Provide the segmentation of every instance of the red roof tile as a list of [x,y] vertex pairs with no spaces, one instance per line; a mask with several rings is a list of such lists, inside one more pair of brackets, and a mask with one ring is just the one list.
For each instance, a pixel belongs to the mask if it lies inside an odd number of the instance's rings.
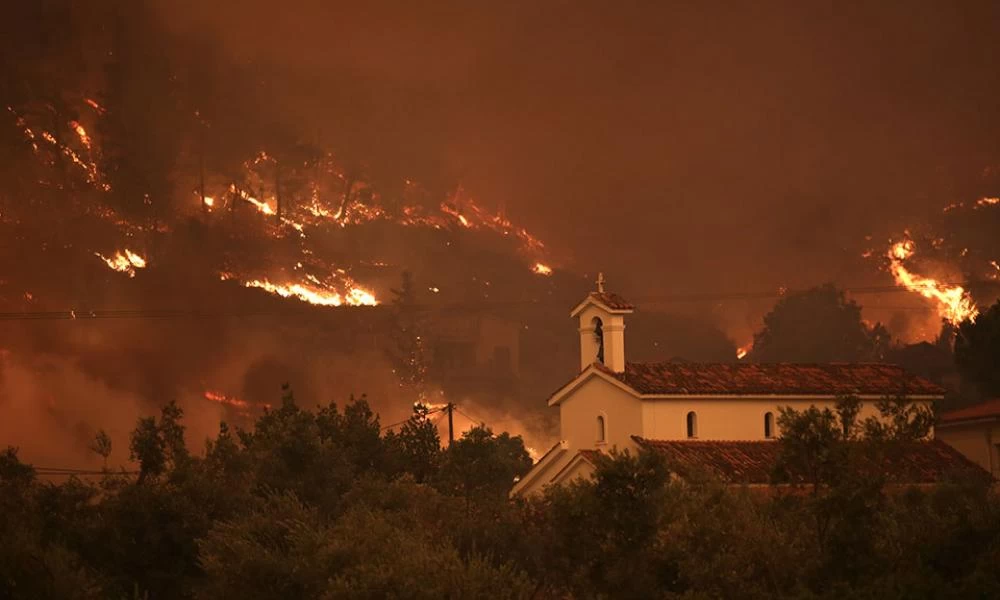
[[657,363],[628,363],[623,374],[600,368],[642,394],[712,395],[719,394],[748,395],[752,394],[775,395],[842,395],[847,394],[870,395],[944,395],[944,389],[924,378],[910,374],[895,365],[868,363],[797,364],[789,363],[759,364],[755,363],[695,363],[661,362]]
[[[650,440],[633,435],[634,440],[642,447],[661,453],[666,459],[669,468],[678,475],[685,476],[694,472],[705,471],[719,477],[726,482],[744,484],[766,484],[771,482],[771,475],[777,462],[781,447],[779,441],[684,441]],[[950,446],[938,440],[923,442],[910,442],[901,446],[901,452],[888,454],[880,464],[872,465],[897,483],[912,484],[925,484],[945,481],[952,475],[988,476],[986,472]],[[788,473],[792,482],[804,482],[805,478],[801,474]]]
[[613,310],[632,310],[636,307],[629,302],[617,294],[609,292],[591,292],[590,297]]
[[939,416],[939,423],[950,423],[969,420],[989,418],[1000,418],[1000,398],[998,398],[960,409],[946,412]]

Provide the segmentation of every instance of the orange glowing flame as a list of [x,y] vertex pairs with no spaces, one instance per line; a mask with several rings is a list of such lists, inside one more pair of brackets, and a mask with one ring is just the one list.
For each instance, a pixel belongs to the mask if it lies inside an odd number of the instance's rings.
[[83,146],[90,150],[91,148],[91,140],[86,130],[79,122],[75,121],[71,121],[70,125],[77,134]]
[[100,114],[104,114],[105,110],[99,103],[94,100],[90,98],[84,98],[84,102]]
[[213,197],[209,196],[205,196],[203,199],[204,205],[210,208],[213,207],[215,203],[215,199]]
[[740,360],[744,359],[749,353],[753,346],[752,342],[751,342],[737,348],[736,353],[737,359]]
[[890,270],[897,284],[936,302],[939,315],[953,325],[957,325],[966,320],[974,320],[978,314],[978,310],[968,293],[960,286],[941,283],[935,279],[919,275],[910,271],[903,263],[915,254],[915,245],[909,238],[892,244],[887,254]]
[[116,252],[113,257],[107,257],[99,253],[94,254],[113,270],[127,274],[131,277],[135,277],[136,273],[136,269],[141,269],[146,267],[147,263],[143,257],[125,248],[124,254],[120,251]]
[[250,405],[246,401],[236,398],[228,396],[222,393],[210,391],[205,391],[203,395],[206,400],[242,409],[249,409]]
[[[257,208],[258,211],[265,215],[270,216],[276,215],[276,210],[269,204],[265,201],[261,201],[247,193],[246,191],[240,189],[239,194],[241,198]],[[281,222],[290,226],[299,232],[302,237],[306,237],[303,233],[304,225],[300,223],[291,220],[285,217],[281,217]],[[230,191],[236,192],[235,185],[230,185]],[[262,153],[265,159],[268,158]]]
[[266,279],[242,282],[244,286],[250,288],[258,288],[285,298],[295,298],[314,305],[339,307],[344,305],[353,306],[376,306],[378,302],[374,295],[369,291],[361,287],[351,286],[344,294],[323,288],[318,285],[307,285],[299,283],[275,284]]
[[537,274],[545,276],[550,276],[553,272],[552,268],[545,264],[538,262],[533,266],[532,271]]
[[242,416],[249,416],[252,408],[255,406],[267,409],[271,408],[271,404],[262,404],[252,405],[246,401],[220,392],[210,391],[205,391],[203,394],[204,399],[236,409],[236,413]]
[[985,197],[978,200],[976,204],[976,208],[988,206],[996,205],[1000,204],[1000,198],[996,197]]
[[241,190],[239,194],[242,199],[253,205],[262,213],[270,216],[276,214],[275,209],[270,206],[267,202],[263,202],[252,196],[251,196],[246,192]]

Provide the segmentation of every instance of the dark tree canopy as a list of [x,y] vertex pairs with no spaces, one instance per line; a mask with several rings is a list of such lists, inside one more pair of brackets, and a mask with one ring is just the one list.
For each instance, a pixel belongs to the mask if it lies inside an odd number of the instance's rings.
[[755,334],[751,358],[757,362],[790,362],[877,361],[882,359],[889,343],[888,332],[879,324],[869,327],[861,319],[861,306],[845,297],[845,293],[830,283],[801,292],[795,292],[781,298],[772,310],[764,318],[763,328]]
[[956,363],[962,375],[969,381],[977,385],[982,394],[995,395],[1000,394],[1000,302],[999,301],[976,318],[975,322],[966,321],[961,324],[955,340],[954,350]]

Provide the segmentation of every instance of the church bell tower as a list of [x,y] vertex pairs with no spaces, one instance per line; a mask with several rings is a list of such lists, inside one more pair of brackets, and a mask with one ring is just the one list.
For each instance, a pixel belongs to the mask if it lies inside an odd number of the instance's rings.
[[634,306],[617,294],[605,291],[605,280],[602,272],[596,282],[597,289],[589,294],[571,313],[571,317],[578,318],[580,341],[580,367],[581,371],[595,363],[601,364],[617,374],[625,371],[625,357],[624,334],[625,329],[624,316],[634,311]]

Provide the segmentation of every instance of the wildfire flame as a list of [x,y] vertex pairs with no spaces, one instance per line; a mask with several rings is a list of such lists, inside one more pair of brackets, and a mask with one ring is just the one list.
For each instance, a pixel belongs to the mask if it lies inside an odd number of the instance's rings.
[[[254,406],[246,401],[220,392],[212,391],[206,391],[202,394],[205,400],[231,407],[235,409],[237,414],[245,417],[250,416],[251,410]],[[271,409],[271,404],[257,404],[256,406],[266,409]]]
[[378,302],[374,295],[369,291],[360,287],[352,286],[343,294],[314,285],[307,285],[299,283],[276,284],[266,279],[260,279],[242,282],[244,286],[250,288],[258,288],[285,298],[295,298],[314,305],[339,307],[344,305],[353,306],[376,306]]
[[752,342],[751,342],[737,348],[736,352],[736,356],[738,360],[744,359],[749,353],[752,348]]
[[141,269],[146,267],[147,263],[143,257],[125,248],[124,253],[120,251],[116,252],[114,256],[108,257],[95,252],[95,256],[99,257],[110,269],[120,272],[128,274],[130,278],[135,277],[136,273],[136,269]]
[[977,307],[965,289],[961,286],[945,284],[934,279],[913,273],[903,263],[915,254],[915,244],[908,238],[891,245],[887,254],[890,271],[897,284],[936,302],[939,315],[953,325],[957,325],[966,320],[974,320],[978,313]]
[[91,140],[86,130],[79,122],[75,121],[71,121],[70,125],[77,134],[83,146],[90,150],[91,148]]
[[[280,219],[268,219],[267,233],[280,238],[285,232],[270,226],[273,222],[292,227],[305,239],[304,227],[354,226],[383,220],[407,227],[427,227],[443,230],[491,231],[516,241],[524,258],[524,266],[539,276],[552,276],[553,268],[544,262],[544,243],[511,222],[503,209],[487,210],[459,189],[448,199],[429,202],[430,196],[422,192],[409,196],[404,205],[381,203],[378,191],[362,179],[346,173],[330,153],[307,167],[318,175],[308,184],[312,187],[311,197],[304,202],[291,193],[289,203],[278,203],[278,186],[270,187],[270,171],[260,171],[278,162],[264,150],[243,162],[246,172],[221,184],[214,177],[209,180],[207,190],[205,178],[194,192],[203,204],[205,218],[216,218],[216,212],[223,204],[247,202],[263,217],[278,217],[280,207]],[[96,159],[101,153],[100,139],[91,137],[87,127],[77,120],[64,121],[58,128],[45,130],[51,123],[36,122],[32,112],[7,106],[30,149],[49,167],[56,166],[59,157],[98,192],[111,191]],[[248,288],[256,288],[287,298],[293,298],[319,306],[369,306],[379,304],[373,292],[353,281],[333,265],[326,265],[334,275],[330,279],[302,278],[302,270],[286,279],[267,270],[271,279],[259,278],[263,273],[242,273],[228,276]],[[127,239],[137,234],[169,232],[169,222],[163,221],[151,225],[134,222],[96,196],[87,206],[87,212],[114,224]],[[93,253],[111,269],[134,278],[138,269],[146,268],[146,258],[125,248],[110,255]],[[83,98],[83,103],[90,108],[81,119],[91,125],[105,114],[105,109],[95,99]],[[297,269],[301,269],[305,255],[315,255],[314,263],[321,260],[318,251],[302,243]],[[323,181],[342,181],[332,188]],[[416,190],[419,185],[406,181]]]
[[249,409],[249,403],[243,400],[237,398],[231,397],[219,392],[205,391],[203,395],[206,400],[242,409]]
[[537,262],[532,269],[534,273],[545,276],[550,276],[553,272],[552,268],[545,264],[540,262]]

